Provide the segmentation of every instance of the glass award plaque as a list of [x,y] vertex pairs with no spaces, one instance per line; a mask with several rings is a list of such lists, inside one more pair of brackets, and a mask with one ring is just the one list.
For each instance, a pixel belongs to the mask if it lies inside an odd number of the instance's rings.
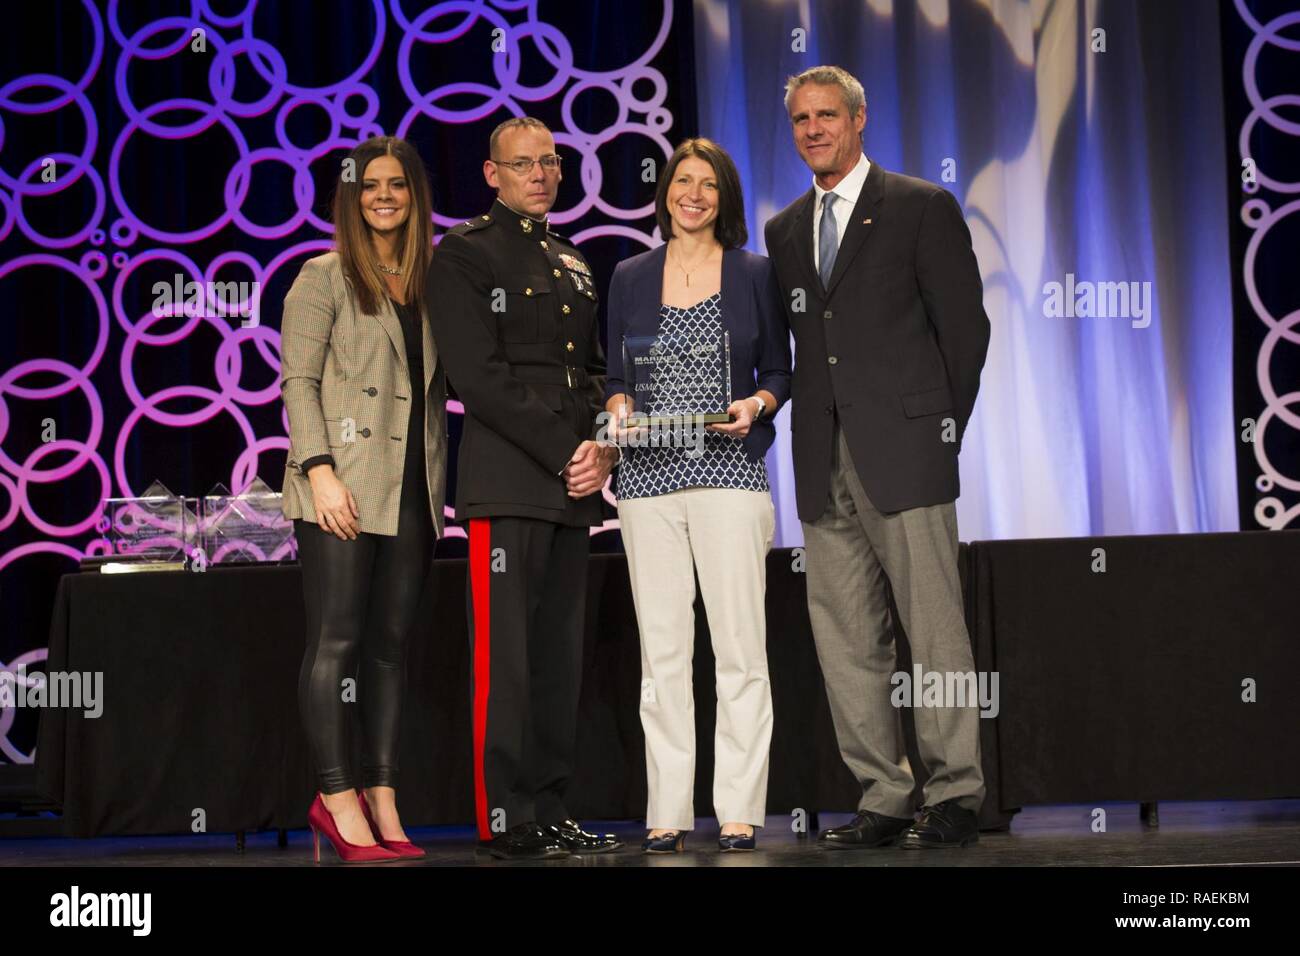
[[223,484],[216,485],[203,500],[200,540],[208,562],[212,564],[225,563],[273,562],[293,557],[296,551],[292,522],[283,516],[281,509],[281,495],[275,492],[259,478],[255,478],[242,493],[232,495]]
[[106,524],[105,535],[113,555],[123,560],[157,562],[184,561],[197,540],[197,518],[194,499],[188,499],[172,494],[160,481],[154,481],[141,496],[132,498],[108,498],[103,501],[103,528]]
[[626,423],[627,428],[671,428],[681,425],[699,426],[726,423],[731,420],[727,410],[732,403],[730,334],[725,331],[719,336],[683,334],[623,337],[624,377],[632,404]]

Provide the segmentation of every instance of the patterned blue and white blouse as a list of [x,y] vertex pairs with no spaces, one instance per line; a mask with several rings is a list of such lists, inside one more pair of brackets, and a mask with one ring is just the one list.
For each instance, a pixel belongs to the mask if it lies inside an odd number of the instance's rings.
[[[678,442],[666,442],[660,446],[627,446],[618,471],[617,494],[619,499],[652,497],[691,487],[729,488],[765,492],[769,490],[764,460],[750,461],[740,438],[705,430],[703,454],[694,454],[693,448]],[[686,310],[665,305],[660,308],[659,335],[704,344],[719,342],[723,334],[720,292]],[[725,387],[719,383],[715,400],[718,409],[726,406]],[[652,402],[637,411],[653,414],[655,410]]]

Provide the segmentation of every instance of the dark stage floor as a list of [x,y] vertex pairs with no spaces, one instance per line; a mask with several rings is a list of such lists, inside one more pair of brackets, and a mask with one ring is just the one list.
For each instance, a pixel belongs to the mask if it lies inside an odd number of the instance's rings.
[[[664,867],[767,866],[795,867],[1102,866],[1300,865],[1300,800],[1279,801],[1180,803],[1161,803],[1159,829],[1146,828],[1139,819],[1137,804],[1105,804],[1107,832],[1091,832],[1093,806],[1028,807],[1016,817],[1010,832],[982,834],[978,846],[963,850],[917,852],[890,848],[858,851],[824,851],[810,838],[793,834],[789,817],[769,817],[756,853],[718,853],[716,821],[703,819],[687,840],[687,852],[674,856],[647,856],[639,850],[644,831],[639,821],[586,821],[589,829],[618,832],[628,845],[612,853],[540,863],[502,863],[475,847],[471,827],[414,828],[409,835],[430,854],[423,860],[381,864],[386,867],[427,866],[651,866]],[[129,866],[268,867],[313,865],[310,831],[291,831],[287,849],[277,848],[275,832],[248,834],[245,853],[236,852],[233,835],[139,837],[83,840],[40,838],[0,839],[0,866]],[[849,819],[848,814],[822,814],[821,826],[834,826]],[[322,861],[331,865],[337,862],[331,849],[322,846]]]

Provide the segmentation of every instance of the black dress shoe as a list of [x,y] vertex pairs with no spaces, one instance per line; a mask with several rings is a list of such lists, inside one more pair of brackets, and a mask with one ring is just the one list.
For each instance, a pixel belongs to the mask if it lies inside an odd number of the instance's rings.
[[655,837],[648,836],[641,846],[644,853],[651,854],[661,854],[678,853],[684,850],[685,831],[675,831],[671,830],[659,836]]
[[720,834],[719,841],[719,847],[722,852],[752,851],[756,849],[756,830],[748,834],[741,833],[735,834]]
[[897,846],[908,849],[966,847],[978,842],[977,815],[975,811],[962,807],[954,800],[947,800],[933,806],[922,807],[920,819],[905,831],[899,839]]
[[854,849],[884,846],[893,843],[898,834],[909,828],[913,822],[913,818],[896,818],[869,811],[858,811],[851,823],[822,831],[818,837],[818,846],[837,849]]
[[551,836],[565,845],[571,853],[599,853],[611,851],[619,848],[624,844],[613,834],[595,834],[584,831],[576,820],[568,819],[549,825],[544,828]]
[[535,822],[530,822],[516,825],[491,841],[489,847],[492,856],[501,859],[517,860],[526,859],[546,859],[570,856],[569,848],[562,841]]

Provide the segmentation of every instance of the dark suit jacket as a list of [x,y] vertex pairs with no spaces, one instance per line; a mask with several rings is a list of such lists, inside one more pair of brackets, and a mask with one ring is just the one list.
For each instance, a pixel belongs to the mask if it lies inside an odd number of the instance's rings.
[[[771,392],[779,405],[766,409],[763,419],[753,425],[742,444],[753,461],[761,459],[776,436],[772,419],[788,397],[791,360],[789,336],[772,267],[768,258],[734,248],[723,253],[721,296],[722,325],[730,334],[733,401],[752,396],[759,388]],[[606,399],[628,390],[624,377],[622,336],[654,336],[659,328],[663,275],[667,244],[621,261],[614,272],[609,292]]]
[[580,527],[602,523],[600,493],[571,500],[560,473],[583,440],[596,437],[595,415],[603,409],[605,359],[601,347],[596,295],[586,261],[575,246],[535,221],[528,221],[497,200],[490,212],[448,230],[433,255],[427,284],[431,325],[450,381],[464,405],[465,415],[457,455],[456,520],[502,516],[527,517]]
[[[864,489],[876,509],[890,512],[953,501],[959,496],[958,459],[960,441],[974,406],[991,327],[982,305],[982,284],[963,213],[951,193],[931,183],[886,171],[873,161],[839,249],[828,289],[824,289],[814,267],[813,232],[815,194],[812,188],[766,224],[765,236],[795,340],[791,430],[799,517],[806,522],[820,517],[828,503],[834,419],[837,414]],[[945,440],[946,419],[952,419],[954,441]]]

